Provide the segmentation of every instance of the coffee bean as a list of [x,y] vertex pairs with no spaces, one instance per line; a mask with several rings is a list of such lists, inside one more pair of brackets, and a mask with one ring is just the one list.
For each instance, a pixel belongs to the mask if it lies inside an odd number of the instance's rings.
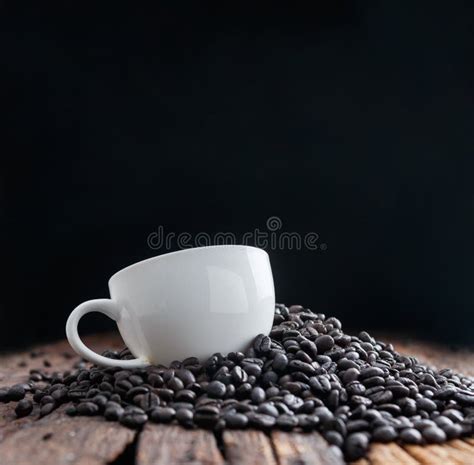
[[347,423],[347,432],[350,433],[360,431],[367,431],[369,428],[369,422],[365,420],[361,419],[356,419],[354,420],[349,420]]
[[422,437],[421,433],[417,430],[413,428],[407,428],[402,430],[399,434],[400,439],[404,442],[411,444],[420,444],[422,441]]
[[369,397],[373,403],[378,404],[382,404],[390,402],[392,400],[393,396],[392,392],[389,390],[382,390],[369,395]]
[[255,338],[253,346],[257,353],[265,354],[266,353],[270,351],[271,345],[271,339],[267,336],[260,334]]
[[133,429],[139,428],[144,425],[148,421],[148,417],[145,413],[131,412],[125,412],[121,416],[119,420],[121,424],[130,428],[135,428]]
[[372,435],[374,436],[372,436],[375,441],[382,442],[389,442],[395,440],[397,437],[397,433],[395,429],[391,426],[386,425],[388,426],[382,426],[374,429]]
[[283,372],[286,368],[288,364],[288,359],[286,355],[282,353],[278,353],[274,358],[272,363],[272,367],[275,371],[279,372]]
[[384,372],[381,368],[375,367],[366,367],[368,368],[363,368],[360,373],[360,378],[362,379],[369,378],[377,376],[379,377],[383,377],[384,376]]
[[440,443],[446,441],[446,434],[442,429],[435,426],[431,426],[427,427],[422,430],[422,435],[424,439],[428,442],[435,443]]
[[315,341],[316,346],[319,353],[322,353],[327,351],[331,349],[334,345],[334,340],[331,336],[327,335],[322,335],[318,337],[317,337]]
[[182,380],[176,377],[172,377],[167,383],[167,387],[175,392],[179,391],[183,389],[184,389],[184,384]]
[[416,400],[416,404],[418,408],[419,409],[424,410],[428,412],[433,412],[437,407],[435,403],[431,400],[427,398],[420,398]]
[[17,417],[23,417],[28,415],[32,412],[33,408],[33,403],[28,399],[23,399],[18,402],[18,403],[15,408],[15,413]]
[[95,403],[91,402],[82,402],[78,404],[77,408],[77,412],[79,415],[92,416],[98,414],[99,410],[99,408]]
[[43,417],[49,414],[54,410],[55,410],[56,406],[53,401],[49,403],[47,403],[41,406],[40,411],[40,417]]
[[109,402],[108,404],[107,402],[104,412],[104,417],[109,421],[119,421],[124,412],[124,409],[118,404],[113,402]]
[[249,420],[250,425],[255,427],[259,429],[268,429],[275,425],[276,421],[275,417],[259,413],[251,412],[247,415]]
[[251,395],[251,399],[255,404],[259,404],[261,403],[265,400],[266,394],[265,396],[265,391],[260,387],[256,387],[252,389]]
[[268,402],[262,404],[257,408],[257,412],[272,416],[276,418],[279,416],[279,412],[276,406]]
[[151,409],[158,406],[160,404],[160,400],[158,396],[156,394],[149,392],[147,392],[147,393],[139,395],[137,401],[135,401],[136,397],[134,398],[134,402],[141,408],[146,412]]
[[364,456],[368,448],[368,437],[364,434],[359,432],[350,434],[346,439],[345,443],[345,447],[346,455],[349,460],[356,460]]
[[22,400],[25,396],[25,389],[23,385],[19,384],[18,384],[9,388],[7,392],[7,398],[11,401],[18,401]]
[[108,401],[107,397],[106,397],[103,395],[98,395],[94,397],[90,400],[94,403],[100,408],[98,409],[103,409],[106,405]]
[[298,419],[297,417],[293,415],[284,414],[279,416],[278,415],[276,422],[277,426],[283,430],[288,431],[289,431],[298,426]]
[[150,418],[153,422],[160,423],[169,423],[175,418],[176,412],[173,408],[167,407],[155,407],[150,413]]
[[235,429],[240,429],[245,427],[248,423],[248,417],[245,415],[241,413],[234,413],[230,412],[226,414],[225,413],[224,418],[227,427]]
[[180,409],[176,411],[176,418],[181,425],[187,427],[192,427],[193,421],[193,415],[194,417],[192,410],[184,409]]
[[457,424],[450,424],[452,425],[447,425],[443,427],[442,428],[448,439],[453,439],[457,438],[461,436],[463,432],[463,429],[461,425]]
[[470,393],[456,392],[453,396],[454,400],[458,402],[460,404],[464,406],[474,407],[474,392]]
[[454,422],[461,422],[465,419],[464,418],[461,412],[457,410],[453,409],[448,409],[444,411],[443,411],[442,415],[445,416]]
[[220,398],[224,396],[226,391],[226,387],[222,382],[218,381],[214,381],[210,382],[207,388],[207,392],[209,396],[216,398]]

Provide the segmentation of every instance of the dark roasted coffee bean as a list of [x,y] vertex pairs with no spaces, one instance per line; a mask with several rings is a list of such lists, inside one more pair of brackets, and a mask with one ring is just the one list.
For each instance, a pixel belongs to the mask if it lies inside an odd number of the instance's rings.
[[77,409],[77,413],[80,415],[91,416],[95,415],[99,413],[99,408],[95,403],[91,402],[82,402],[78,404]]
[[101,409],[105,407],[108,401],[107,397],[106,397],[102,395],[97,395],[90,400],[93,402]]
[[338,432],[337,431],[329,430],[324,433],[324,437],[329,444],[334,445],[340,448],[342,448],[342,447],[344,443],[344,439],[342,435]]
[[348,368],[342,375],[342,383],[347,384],[354,381],[358,378],[360,373],[358,369],[356,368]]
[[124,409],[118,404],[111,402],[109,402],[106,406],[104,412],[104,417],[109,421],[119,421],[124,412]]
[[373,403],[378,404],[382,404],[390,402],[392,400],[393,396],[392,392],[389,390],[382,390],[367,396],[372,400]]
[[461,392],[457,392],[453,395],[453,399],[463,406],[474,407],[474,392],[468,393]]
[[261,387],[256,387],[252,389],[251,395],[251,399],[253,403],[258,404],[263,403],[266,397],[265,392]]
[[231,370],[230,375],[231,377],[233,382],[237,385],[247,382],[248,377],[247,373],[239,366],[237,365]]
[[416,404],[418,409],[424,410],[428,412],[433,412],[437,407],[435,403],[431,400],[426,398],[420,398],[416,400]]
[[444,411],[443,411],[442,415],[445,416],[454,422],[462,422],[464,418],[461,412],[457,410],[453,409],[448,409]]
[[291,371],[300,371],[309,376],[313,376],[317,373],[316,372],[315,368],[310,364],[299,360],[293,360],[288,363],[288,369]]
[[191,390],[187,389],[183,389],[183,390],[178,391],[175,396],[176,401],[180,402],[184,402],[193,403],[195,402],[197,396],[195,392]]
[[226,426],[230,428],[237,429],[244,428],[248,423],[248,417],[245,415],[241,413],[234,413],[230,412],[224,415],[224,419],[226,423]]
[[158,374],[157,373],[153,373],[148,376],[148,384],[152,386],[153,387],[157,387],[159,388],[163,386],[164,385],[164,381],[162,377]]
[[278,409],[273,405],[271,403],[265,402],[267,403],[260,404],[258,408],[257,407],[257,412],[272,416],[276,418],[277,416],[278,418],[279,413]]
[[265,354],[266,353],[270,351],[271,345],[271,339],[267,336],[261,334],[255,338],[253,346],[257,353]]
[[150,418],[153,422],[160,423],[169,423],[175,418],[176,412],[173,408],[167,407],[155,407],[150,413]]
[[160,405],[160,400],[158,396],[154,393],[148,392],[149,393],[142,394],[136,397],[139,397],[137,404],[140,408],[142,408],[145,412],[156,407]]
[[399,434],[400,439],[404,442],[406,443],[413,444],[420,444],[422,441],[422,437],[421,433],[417,430],[413,428],[407,428],[402,430]]
[[380,376],[373,376],[375,377],[366,378],[361,381],[363,385],[367,388],[373,387],[376,386],[380,386],[384,384],[385,382],[384,378]]
[[359,431],[365,431],[369,429],[369,422],[365,420],[361,419],[356,419],[354,420],[349,420],[347,423],[347,433],[351,433]]
[[273,417],[268,415],[252,412],[247,415],[249,420],[250,425],[255,427],[259,429],[268,429],[275,425],[276,421],[277,420]]
[[395,429],[391,426],[386,425],[388,426],[381,426],[373,430],[372,436],[374,440],[374,441],[383,442],[389,442],[395,440],[397,437],[397,433]]
[[364,434],[359,432],[350,434],[346,439],[345,444],[345,450],[348,460],[356,460],[364,456],[368,448],[368,437]]
[[457,424],[450,424],[452,425],[447,425],[443,427],[442,428],[448,439],[454,439],[460,437],[463,433],[463,429],[461,425]]
[[52,412],[56,407],[53,401],[49,403],[47,403],[41,406],[40,411],[40,417],[42,417],[46,416]]
[[191,427],[193,423],[193,414],[192,410],[184,409],[180,409],[176,411],[176,418],[179,423],[183,426],[187,427]]
[[298,419],[297,417],[293,415],[284,414],[279,416],[278,415],[276,422],[277,426],[283,430],[288,431],[289,431],[298,426]]
[[174,391],[170,389],[163,388],[159,388],[155,390],[156,394],[160,397],[160,399],[167,402],[172,400],[174,396]]
[[334,345],[334,340],[331,336],[327,335],[322,335],[318,337],[317,337],[315,341],[316,346],[319,353],[322,353],[327,351],[331,349]]
[[18,384],[9,388],[8,392],[7,393],[7,398],[11,401],[17,401],[22,400],[25,396],[25,389],[23,385],[19,384]]
[[424,428],[421,432],[421,433],[423,437],[427,442],[434,443],[440,443],[446,441],[446,434],[442,429],[435,426],[430,426],[426,428]]
[[272,365],[273,370],[277,372],[283,372],[286,368],[288,364],[288,359],[286,355],[282,353],[278,353],[273,360]]
[[176,392],[180,390],[184,389],[184,384],[182,380],[176,377],[172,377],[167,383],[167,387],[172,390]]
[[130,428],[135,428],[133,429],[139,428],[145,424],[149,417],[144,413],[133,412],[129,412],[125,411],[121,416],[119,420],[121,424]]
[[225,395],[226,391],[226,387],[222,382],[218,381],[211,381],[207,387],[207,392],[210,397],[219,398],[223,397]]
[[15,408],[15,413],[17,417],[23,417],[28,415],[32,412],[33,408],[33,403],[28,399],[23,399],[18,402],[18,403]]

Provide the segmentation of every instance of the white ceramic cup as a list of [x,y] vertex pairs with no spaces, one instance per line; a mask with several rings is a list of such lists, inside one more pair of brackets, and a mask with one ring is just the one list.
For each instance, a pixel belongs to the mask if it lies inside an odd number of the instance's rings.
[[[226,353],[245,350],[257,334],[269,334],[273,321],[275,300],[273,279],[268,254],[263,250],[254,247],[234,245],[230,246],[214,246],[188,249],[151,258],[131,265],[114,274],[109,281],[110,299],[97,299],[84,302],[74,309],[67,320],[66,333],[72,348],[85,359],[102,366],[136,368],[154,364],[168,365],[173,361],[195,356],[202,360],[216,352]],[[84,345],[78,334],[78,324],[81,317],[89,312],[100,312],[115,320],[125,343],[136,358],[131,360],[115,360],[99,355]]]

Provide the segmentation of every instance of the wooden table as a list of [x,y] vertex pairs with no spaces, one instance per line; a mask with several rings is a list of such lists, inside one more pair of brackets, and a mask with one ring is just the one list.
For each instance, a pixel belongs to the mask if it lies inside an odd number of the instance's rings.
[[[14,404],[0,404],[0,465],[207,465],[339,465],[345,463],[340,455],[316,433],[284,433],[276,430],[269,435],[258,431],[227,431],[220,437],[215,437],[213,433],[205,430],[187,430],[178,426],[147,424],[142,432],[136,432],[113,422],[107,422],[101,417],[69,417],[63,413],[64,406],[40,420],[35,414],[17,420],[14,413]],[[395,443],[372,445],[367,458],[354,463],[358,465],[474,465],[474,437],[450,441],[444,445],[416,446],[401,446]],[[77,359],[65,340],[56,343],[39,346],[24,352],[0,355],[0,387],[10,385],[27,380],[30,368],[43,368],[47,359],[57,371],[69,369]],[[428,344],[402,341],[390,338],[398,350],[418,356],[421,360],[439,368],[448,366],[474,377],[474,353],[466,351],[457,352]],[[121,340],[113,335],[97,335],[85,339],[87,344],[99,351],[108,348],[120,348]]]

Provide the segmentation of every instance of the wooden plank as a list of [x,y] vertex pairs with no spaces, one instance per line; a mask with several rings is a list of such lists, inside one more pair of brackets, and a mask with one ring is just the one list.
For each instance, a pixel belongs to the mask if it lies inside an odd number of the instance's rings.
[[[455,457],[451,456],[443,450],[443,447],[432,445],[418,446],[420,445],[405,445],[404,447],[407,452],[418,460],[421,464],[426,465],[459,465],[459,463]],[[472,465],[472,462],[468,464],[468,465]]]
[[447,463],[447,461],[452,460],[457,464],[462,465],[472,465],[474,462],[474,452],[470,451],[463,450],[457,447],[453,447],[451,444],[447,443],[442,445],[433,445],[428,447],[437,452],[439,456],[443,456],[445,458],[444,463]]
[[1,465],[51,465],[106,465],[117,459],[134,439],[137,433],[116,423],[110,423],[98,417],[79,417],[71,418],[59,410],[37,421],[32,422],[6,436],[0,444]]
[[329,445],[318,433],[287,433],[276,431],[271,434],[273,446],[279,465],[343,465],[345,462],[339,449]]
[[231,465],[278,465],[274,455],[271,442],[265,434],[259,431],[250,430],[248,431],[225,431],[223,434],[224,454],[227,462]]
[[448,445],[455,448],[459,450],[462,450],[468,453],[472,453],[474,457],[474,445],[472,445],[465,441],[459,439],[455,439],[450,441],[446,444]]
[[147,424],[144,428],[139,437],[136,461],[136,465],[224,465],[224,460],[218,449],[214,435],[209,431],[197,429],[195,430],[187,430],[179,426]]
[[395,443],[383,444],[375,443],[371,445],[368,454],[368,459],[371,465],[419,465],[419,462]]

